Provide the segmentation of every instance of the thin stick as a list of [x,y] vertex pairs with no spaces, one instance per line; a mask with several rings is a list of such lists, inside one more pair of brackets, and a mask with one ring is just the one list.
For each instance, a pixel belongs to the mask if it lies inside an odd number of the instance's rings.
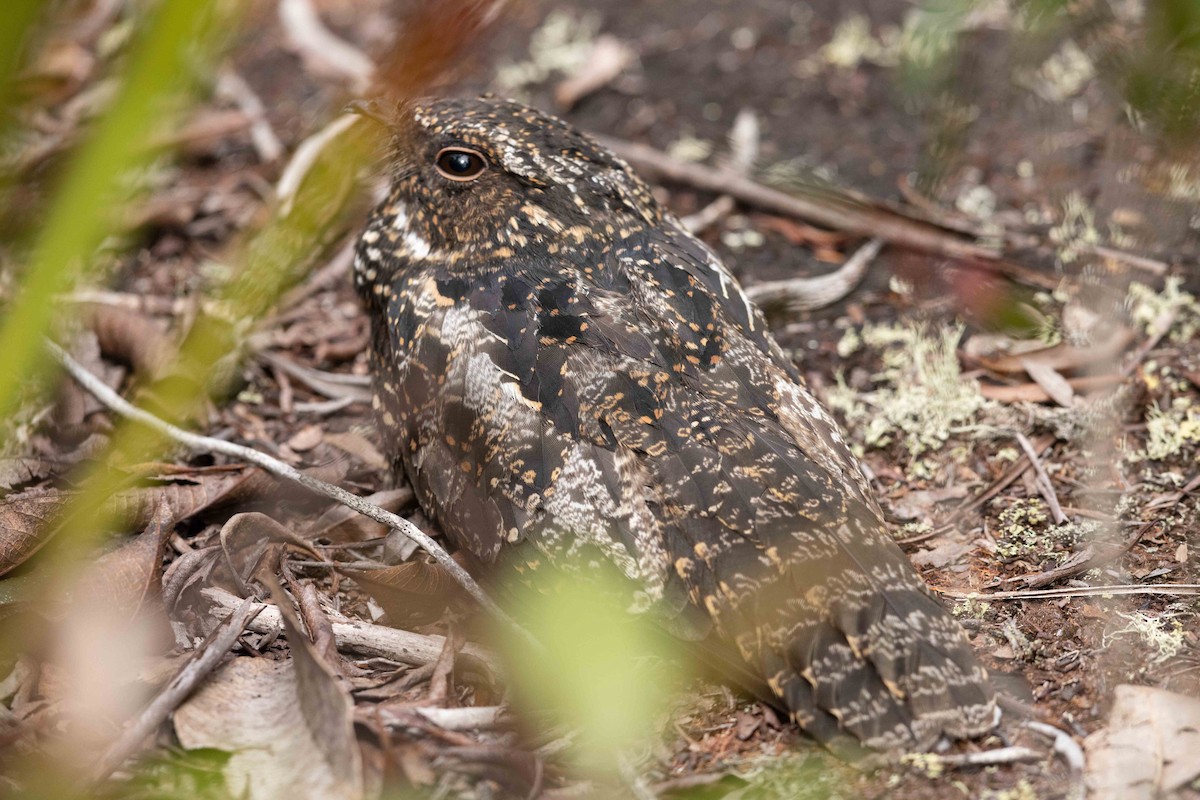
[[597,140],[644,174],[719,194],[727,194],[742,202],[778,213],[804,218],[825,226],[870,238],[876,237],[906,247],[959,259],[980,259],[991,261],[997,257],[997,251],[981,245],[960,234],[947,231],[933,224],[904,217],[897,213],[859,204],[837,197],[810,198],[789,194],[760,184],[731,169],[701,165],[676,159],[650,146],[596,135]]
[[1025,762],[1034,762],[1041,761],[1044,757],[1043,753],[1026,747],[1018,746],[1009,746],[984,751],[955,754],[949,754],[936,756],[937,760],[944,766],[957,768],[964,767],[989,766]]
[[179,672],[105,753],[92,772],[92,781],[97,783],[104,780],[139,749],[142,744],[191,693],[202,680],[210,674],[236,642],[242,633],[263,607],[256,607],[253,598],[247,598],[232,611],[224,626],[216,630],[198,651],[199,655],[182,668]]
[[499,619],[528,636],[504,611],[500,609],[466,571],[440,545],[411,522],[391,512],[372,504],[342,488],[304,474],[284,462],[252,448],[185,431],[131,404],[76,361],[54,342],[46,342],[47,346],[53,356],[80,385],[111,410],[151,429],[195,451],[221,454],[256,465],[278,477],[292,481],[316,493],[334,500],[404,535],[423,549],[483,607]]
[[1083,779],[1086,763],[1083,751],[1079,744],[1066,732],[1054,726],[1045,723],[1029,720],[1024,723],[1025,727],[1053,740],[1054,744],[1054,752],[1060,756],[1068,767],[1071,773],[1072,779],[1067,796],[1070,800],[1081,800],[1085,795],[1085,787]]
[[756,284],[745,289],[746,296],[760,306],[782,304],[792,312],[811,310],[827,307],[843,299],[857,287],[866,273],[868,267],[878,254],[884,243],[880,238],[870,240],[851,255],[841,267],[831,273],[815,277],[787,279]]
[[[445,637],[433,635],[424,635],[354,619],[335,619],[330,620],[334,639],[339,649],[416,666],[435,663],[444,646]],[[267,603],[259,609],[262,613],[249,623],[249,629],[255,633],[272,634],[281,632],[283,623],[279,608]],[[240,600],[230,592],[216,588],[201,589],[201,594],[213,603],[213,613],[218,617],[231,613]],[[502,668],[498,656],[478,645],[469,643],[463,647],[461,654],[477,661],[495,675],[501,674]]]
[[956,599],[967,599],[983,601],[1023,599],[1050,599],[1097,596],[1142,595],[1200,596],[1200,584],[1166,584],[1136,585],[1120,584],[1107,586],[1071,587],[1035,590],[1020,590],[993,592],[962,591],[930,587],[939,594]]
[[1067,521],[1049,477],[1041,463],[1039,455],[1032,444],[1025,435],[1017,431],[1016,439],[1030,461],[1037,476],[1039,486],[1046,501],[1049,506],[1056,524],[1062,524]]

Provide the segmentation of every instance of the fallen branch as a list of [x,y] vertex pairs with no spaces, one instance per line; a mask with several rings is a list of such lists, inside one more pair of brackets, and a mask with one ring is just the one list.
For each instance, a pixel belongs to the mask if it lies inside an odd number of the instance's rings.
[[302,473],[284,462],[252,448],[189,432],[167,422],[131,404],[76,361],[60,347],[52,342],[46,342],[52,355],[83,388],[92,394],[105,406],[116,413],[151,429],[195,451],[221,454],[253,464],[276,476],[296,483],[314,492],[336,501],[400,533],[413,541],[432,557],[439,565],[483,607],[499,619],[532,640],[483,590],[467,572],[440,545],[411,522],[393,513],[372,504],[346,490]]
[[92,781],[101,782],[137,751],[142,744],[216,667],[263,607],[256,607],[251,598],[243,601],[235,600],[228,610],[226,624],[215,631],[197,651],[198,655],[186,665],[179,672],[137,718],[123,732],[115,743],[108,749],[91,774]]
[[610,149],[644,175],[690,186],[717,194],[727,194],[744,203],[778,213],[810,220],[818,224],[866,237],[878,238],[908,248],[966,260],[979,259],[990,261],[997,258],[998,252],[962,234],[945,230],[933,224],[833,195],[817,199],[793,195],[760,184],[731,169],[708,166],[680,160],[649,146],[596,135],[601,144]]
[[[434,635],[425,635],[351,619],[331,619],[331,626],[334,639],[339,650],[345,650],[371,657],[383,657],[397,662],[418,666],[436,663],[445,643],[445,637]],[[262,634],[278,634],[283,632],[282,615],[276,606],[264,604],[258,607],[261,612],[249,625],[249,631]],[[201,594],[213,602],[213,613],[220,618],[229,614],[243,601],[226,590],[212,587],[201,590]],[[500,675],[502,670],[499,658],[479,645],[467,643],[460,654],[474,659],[483,665],[494,675]]]
[[505,706],[476,706],[459,708],[420,707],[413,710],[430,722],[446,730],[455,731],[478,730],[490,730],[502,725],[504,720]]

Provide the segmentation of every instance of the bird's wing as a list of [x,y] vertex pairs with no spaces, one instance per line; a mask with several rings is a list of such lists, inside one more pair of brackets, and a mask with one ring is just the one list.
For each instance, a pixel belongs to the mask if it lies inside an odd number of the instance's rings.
[[485,561],[495,561],[508,544],[564,562],[601,556],[617,565],[638,586],[638,601],[697,638],[713,625],[806,728],[824,739],[846,730],[874,746],[925,746],[941,732],[975,734],[991,722],[991,700],[983,673],[957,625],[930,594],[887,533],[860,472],[832,422],[805,389],[724,268],[695,240],[667,229],[614,244],[603,263],[582,272],[535,265],[458,282],[430,278],[395,294],[399,324],[389,325],[391,365],[381,364],[385,413],[390,399],[407,424],[399,455],[424,504],[453,538]]

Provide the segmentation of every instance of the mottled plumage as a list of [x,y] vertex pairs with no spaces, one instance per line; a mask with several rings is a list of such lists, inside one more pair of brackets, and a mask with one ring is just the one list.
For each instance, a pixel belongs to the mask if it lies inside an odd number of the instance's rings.
[[356,284],[371,314],[377,413],[385,443],[427,512],[453,540],[486,566],[608,558],[636,589],[633,605],[722,662],[733,677],[772,697],[814,736],[828,741],[843,731],[876,748],[928,748],[940,735],[973,736],[991,728],[995,711],[988,683],[959,626],[934,599],[888,534],[864,477],[833,421],[809,392],[721,261],[656,203],[649,190],[622,161],[564,123],[516,103],[486,99],[438,101],[403,109],[397,123],[391,192],[372,215],[357,249]]

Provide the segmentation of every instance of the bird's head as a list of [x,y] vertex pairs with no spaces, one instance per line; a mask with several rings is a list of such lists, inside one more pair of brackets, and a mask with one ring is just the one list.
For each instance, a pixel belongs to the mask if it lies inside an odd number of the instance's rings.
[[391,186],[388,196],[374,211],[359,246],[359,286],[378,279],[360,273],[398,270],[423,262],[436,262],[449,271],[468,273],[519,256],[564,257],[578,263],[631,227],[658,224],[662,213],[647,187],[619,158],[561,120],[514,102],[488,97],[421,102],[400,107],[394,121],[390,160]]

